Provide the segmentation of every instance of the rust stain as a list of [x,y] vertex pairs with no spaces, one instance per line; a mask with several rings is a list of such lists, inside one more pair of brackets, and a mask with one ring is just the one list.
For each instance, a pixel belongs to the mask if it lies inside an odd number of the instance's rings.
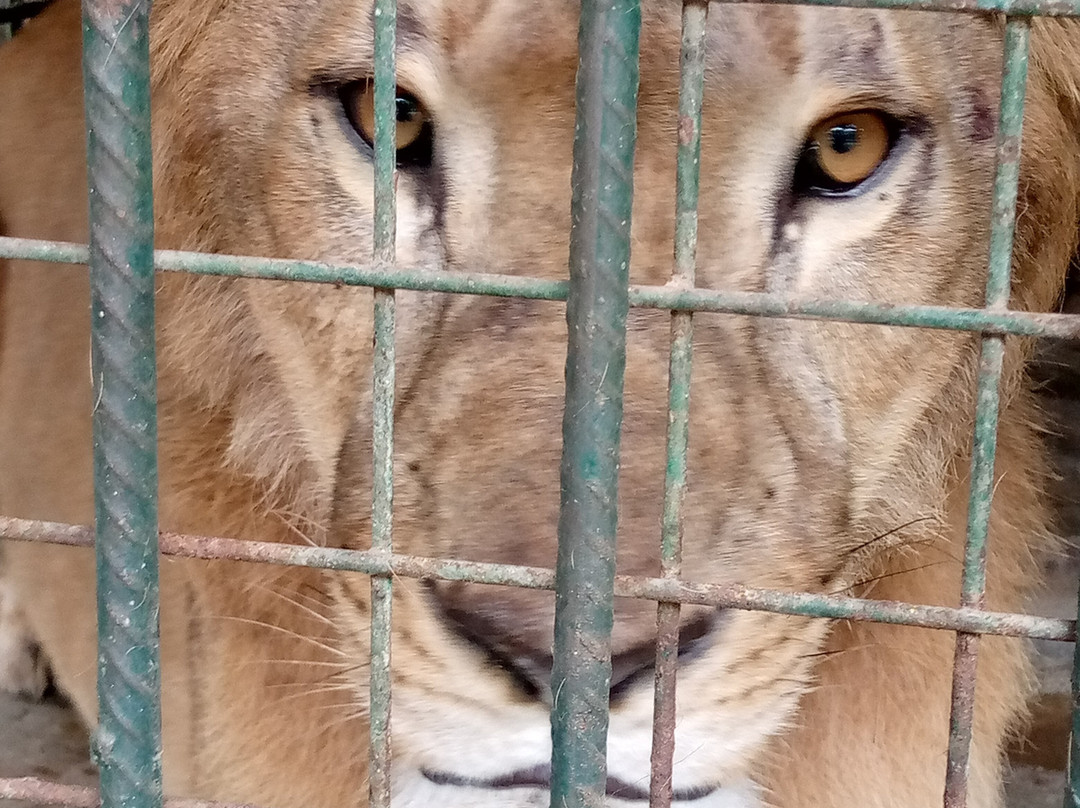
[[689,146],[693,141],[695,130],[695,126],[693,117],[684,115],[679,117],[678,130],[678,140],[680,146]]

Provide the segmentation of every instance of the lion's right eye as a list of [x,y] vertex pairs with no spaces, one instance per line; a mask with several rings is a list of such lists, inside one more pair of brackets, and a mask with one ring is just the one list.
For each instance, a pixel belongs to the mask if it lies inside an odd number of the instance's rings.
[[795,172],[795,187],[798,192],[814,195],[841,196],[857,190],[886,160],[901,128],[899,123],[884,113],[872,110],[861,110],[835,115],[820,122],[811,129]]
[[[396,96],[396,143],[398,166],[424,167],[430,165],[433,153],[433,125],[425,108],[415,96],[399,87]],[[375,115],[374,110],[374,80],[367,78],[340,86],[338,93],[346,114],[352,127],[369,146],[374,146]]]

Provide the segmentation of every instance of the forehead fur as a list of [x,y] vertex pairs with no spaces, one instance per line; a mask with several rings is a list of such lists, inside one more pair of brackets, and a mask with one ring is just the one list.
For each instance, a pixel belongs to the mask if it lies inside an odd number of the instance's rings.
[[[895,12],[780,6],[747,6],[711,3],[707,66],[714,90],[747,82],[758,85],[809,73],[845,84],[886,81],[899,71],[905,84],[918,86],[926,81],[922,72],[946,61],[959,70],[999,50],[999,27],[981,17],[944,15],[931,12]],[[179,61],[192,56],[223,75],[242,73],[276,87],[282,85],[285,72],[294,82],[305,82],[304,71],[371,62],[373,6],[371,0],[307,0],[292,3],[212,0],[192,8],[175,0],[159,0],[154,9],[155,74],[159,77]],[[571,0],[400,0],[398,12],[399,48],[421,52],[445,70],[461,73],[464,84],[490,76],[538,75],[537,65],[574,65],[580,4]],[[645,2],[641,45],[643,82],[674,75],[678,64],[680,17],[678,3]],[[215,32],[232,43],[239,33],[251,46],[223,56]]]

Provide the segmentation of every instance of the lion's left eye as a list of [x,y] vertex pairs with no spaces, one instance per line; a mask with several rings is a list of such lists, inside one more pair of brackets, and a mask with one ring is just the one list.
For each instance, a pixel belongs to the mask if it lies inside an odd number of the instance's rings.
[[[431,164],[433,145],[433,127],[427,111],[415,96],[399,87],[396,96],[396,129],[395,140],[399,165],[423,167]],[[342,85],[338,91],[341,102],[351,125],[364,141],[370,146],[374,145],[375,116],[374,109],[374,80],[368,78]]]
[[900,126],[894,119],[878,111],[854,111],[833,116],[818,123],[812,128],[806,141],[795,174],[795,187],[798,192],[811,194],[836,195],[852,191],[871,176],[886,159],[895,141]]

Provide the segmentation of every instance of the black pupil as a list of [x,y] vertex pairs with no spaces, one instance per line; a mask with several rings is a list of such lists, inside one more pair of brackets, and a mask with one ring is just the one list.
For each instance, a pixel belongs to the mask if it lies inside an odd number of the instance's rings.
[[854,124],[849,123],[847,124],[842,124],[832,127],[829,132],[829,137],[832,150],[839,154],[845,154],[853,150],[858,145],[858,127]]
[[400,95],[396,97],[396,120],[403,123],[415,120],[420,114],[419,104],[415,99],[410,96],[404,96]]

